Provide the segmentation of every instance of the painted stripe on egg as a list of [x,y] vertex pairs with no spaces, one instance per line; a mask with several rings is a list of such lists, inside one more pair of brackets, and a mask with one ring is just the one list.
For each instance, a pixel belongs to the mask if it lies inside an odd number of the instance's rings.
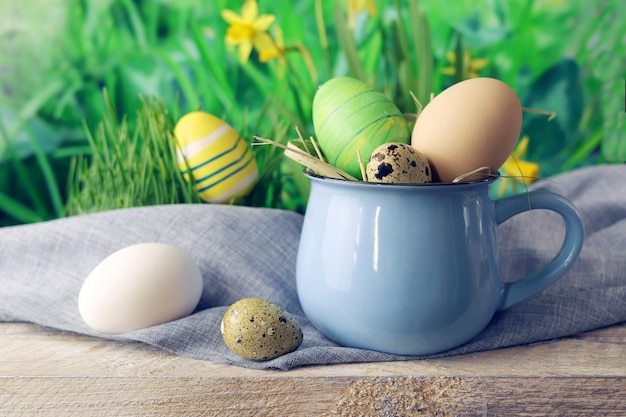
[[216,203],[228,201],[232,198],[242,195],[247,193],[249,189],[253,186],[257,179],[258,175],[255,169],[255,171],[249,174],[245,177],[240,180],[236,185],[224,192],[216,195],[212,197],[208,197],[204,200],[207,202]]
[[[391,113],[384,108],[389,105],[390,101],[387,97],[382,96],[378,97],[362,106],[353,108],[344,106],[356,97],[366,95],[365,98],[371,98],[371,92],[366,91],[348,99],[330,113],[323,121],[318,130],[322,135],[326,135],[337,138],[337,142],[349,142],[373,125],[382,122],[388,129],[390,125],[386,119],[392,119],[396,118],[405,125],[406,121],[401,113]],[[336,124],[337,120],[341,120],[345,124],[350,125],[355,119],[357,128],[352,130],[350,136],[339,136]],[[325,129],[326,123],[332,120],[333,125]],[[379,106],[382,111],[375,111],[371,112],[372,116],[370,118],[370,109],[378,110]],[[335,113],[342,112],[339,114]]]
[[177,153],[178,157],[178,164],[184,164],[185,158],[190,159],[199,154],[218,140],[232,129],[228,124],[224,123],[215,130],[209,135],[194,141],[179,149]]
[[[254,158],[251,152],[247,152],[236,160],[227,164],[218,170],[215,171],[211,171],[211,173],[195,180],[195,183],[199,185],[204,182],[213,178],[223,173],[231,168],[236,168],[229,172],[223,177],[219,179],[210,185],[199,188],[200,192],[204,191],[216,185],[217,185],[231,177],[245,169],[251,164]],[[243,159],[247,156],[246,160]]]
[[[205,161],[198,164],[192,166],[190,162],[188,157],[188,162],[190,166],[190,170],[182,170],[181,172],[185,175],[189,173],[189,171],[194,171],[200,169],[204,166],[214,162],[220,158],[226,156],[230,153],[235,151],[238,148],[242,148],[241,143],[244,139],[240,136],[230,149],[229,148],[224,151]],[[247,144],[245,144],[245,149],[248,150]]]
[[[337,112],[341,110],[344,111],[351,108],[345,107],[345,106],[354,100],[365,94],[369,94],[369,91],[366,90],[358,93],[353,96],[349,97],[342,102],[338,103],[329,103],[336,107],[328,113],[324,120],[319,127],[320,130],[323,129],[325,124],[334,117]],[[360,111],[360,108],[356,107],[352,108],[353,112],[350,116]]]
[[403,116],[392,115],[386,114],[382,114],[376,118],[372,118],[370,123],[363,126],[359,129],[354,132],[354,137],[358,136],[371,127],[379,123],[384,121],[384,124],[379,125],[381,130],[387,130],[389,127],[388,123],[390,122],[393,123],[393,119],[396,118],[404,120]]
[[[247,143],[242,137],[238,137],[234,145],[203,162],[204,153],[199,154],[197,158],[200,162],[193,166],[193,160],[188,162],[190,166],[190,171],[181,167],[182,173],[188,177],[191,172],[195,186],[203,200],[209,202],[224,202],[233,197],[247,193],[253,186],[258,176],[258,172],[255,158]],[[217,146],[215,142],[213,147],[208,148],[206,152],[212,151]]]

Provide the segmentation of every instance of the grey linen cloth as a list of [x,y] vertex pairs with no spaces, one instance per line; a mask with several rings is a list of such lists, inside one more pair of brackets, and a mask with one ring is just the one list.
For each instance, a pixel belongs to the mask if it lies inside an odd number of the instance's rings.
[[[30,322],[56,329],[118,340],[141,341],[185,357],[261,369],[288,369],[307,365],[416,359],[359,349],[341,347],[321,335],[306,318],[298,302],[294,272],[302,216],[295,213],[270,209],[215,205],[169,205],[117,210],[0,229],[0,321]],[[467,344],[436,356],[454,355],[549,340],[626,321],[626,165],[613,165],[579,169],[537,183],[531,188],[551,190],[570,199],[582,215],[586,230],[586,239],[580,256],[570,271],[556,284],[508,310],[497,314],[486,329]],[[100,334],[87,327],[78,312],[77,299],[83,281],[98,263],[116,250],[139,242],[162,242],[182,248],[196,260],[203,274],[204,287],[200,303],[192,315],[176,321],[116,336]],[[262,297],[277,303],[293,315],[303,327],[305,341],[297,351],[266,362],[249,361],[237,356],[225,346],[220,333],[221,318],[229,305],[244,297]],[[542,209],[513,217],[498,227],[503,278],[513,281],[538,269],[553,257],[561,243],[563,227],[556,214]]]

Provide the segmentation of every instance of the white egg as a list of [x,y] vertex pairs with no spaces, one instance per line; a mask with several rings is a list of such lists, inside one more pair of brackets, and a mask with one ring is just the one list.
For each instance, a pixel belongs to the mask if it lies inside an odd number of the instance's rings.
[[200,269],[192,258],[182,250],[173,246],[159,243],[141,243],[126,247],[112,254],[99,263],[88,276],[81,287],[78,299],[78,305],[81,316],[88,326],[99,332],[117,334],[141,329],[182,318],[192,313],[200,299],[203,285]]

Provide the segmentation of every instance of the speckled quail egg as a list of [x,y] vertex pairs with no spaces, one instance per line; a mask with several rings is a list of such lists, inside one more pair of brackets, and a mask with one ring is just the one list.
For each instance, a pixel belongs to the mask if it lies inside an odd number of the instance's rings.
[[288,313],[284,309],[272,302],[261,298],[245,298],[236,302],[229,307],[222,318],[221,327],[222,337],[228,348],[238,355],[244,358],[259,361],[270,360],[294,351],[299,347],[303,339],[303,333],[298,322]]
[[372,182],[393,183],[409,183],[413,184],[424,183],[430,183],[432,180],[432,175],[429,163],[418,150],[407,144],[391,142],[378,146],[372,153],[368,163],[366,172],[368,181]]

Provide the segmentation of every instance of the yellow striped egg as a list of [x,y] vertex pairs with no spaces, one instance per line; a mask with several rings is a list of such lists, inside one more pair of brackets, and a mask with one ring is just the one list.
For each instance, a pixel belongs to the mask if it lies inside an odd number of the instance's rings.
[[217,117],[203,111],[196,111],[184,115],[176,124],[174,132],[177,142],[177,149],[178,165],[186,180],[193,178],[194,185],[203,201],[215,203],[226,203],[246,195],[253,187],[258,177],[257,163],[248,142],[229,125]]

